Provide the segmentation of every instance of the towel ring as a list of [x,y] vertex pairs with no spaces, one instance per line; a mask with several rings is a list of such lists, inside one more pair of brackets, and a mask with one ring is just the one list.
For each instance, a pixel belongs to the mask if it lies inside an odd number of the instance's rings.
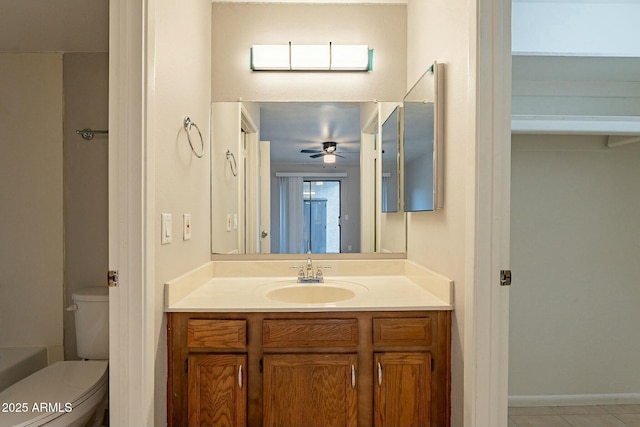
[[[187,134],[189,144],[194,155],[198,158],[202,158],[204,153],[204,144],[203,137],[199,128],[188,116],[184,117],[183,126]],[[201,144],[201,148],[200,153],[197,153],[194,147],[190,136],[190,132],[192,127],[196,129],[200,138]]]
[[237,165],[235,157],[233,153],[228,149],[227,148],[226,154],[226,158],[229,162],[231,170],[232,173],[234,177],[237,176]]

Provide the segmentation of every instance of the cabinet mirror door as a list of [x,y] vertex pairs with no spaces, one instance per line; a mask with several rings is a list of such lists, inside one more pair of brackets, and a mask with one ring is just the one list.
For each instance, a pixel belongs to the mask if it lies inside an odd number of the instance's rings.
[[444,142],[443,138],[444,116],[444,64],[434,63],[406,95],[403,102],[402,152],[403,178],[403,204],[405,212],[432,211],[443,207],[443,156]]

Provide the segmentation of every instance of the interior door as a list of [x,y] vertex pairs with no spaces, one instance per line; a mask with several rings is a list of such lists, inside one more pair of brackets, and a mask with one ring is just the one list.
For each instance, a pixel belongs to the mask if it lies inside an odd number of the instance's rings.
[[260,253],[266,254],[270,253],[271,243],[271,235],[270,228],[271,220],[270,216],[271,202],[270,203],[271,187],[270,158],[270,141],[260,141],[259,146],[259,163],[260,209],[260,242],[259,240]]

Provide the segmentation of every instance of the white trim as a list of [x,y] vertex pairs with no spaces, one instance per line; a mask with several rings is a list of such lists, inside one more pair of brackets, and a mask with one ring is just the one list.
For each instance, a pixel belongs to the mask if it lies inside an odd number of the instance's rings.
[[567,395],[519,395],[509,396],[508,402],[510,407],[525,407],[548,406],[577,406],[634,404],[633,405],[640,404],[640,393],[616,393],[612,394],[589,394]]
[[464,329],[464,426],[480,426],[506,427],[508,403],[508,289],[499,285],[499,269],[508,269],[509,260],[510,162],[511,55],[511,0],[470,0],[469,15],[471,32],[470,49],[469,128],[475,130],[474,143],[469,150],[467,184],[467,254]]
[[132,2],[125,0],[112,0],[110,4],[109,75],[109,269],[119,270],[119,287],[110,289],[110,424],[115,425],[153,426],[154,420],[154,364],[147,361],[155,360],[153,310],[153,287],[147,285],[153,282],[153,239],[149,231],[155,222],[148,217],[153,208],[153,189],[148,187],[147,177],[153,176],[153,155],[148,136],[152,123],[148,122],[149,93],[147,68],[154,60],[147,56],[155,50],[149,47],[153,40],[155,0]]

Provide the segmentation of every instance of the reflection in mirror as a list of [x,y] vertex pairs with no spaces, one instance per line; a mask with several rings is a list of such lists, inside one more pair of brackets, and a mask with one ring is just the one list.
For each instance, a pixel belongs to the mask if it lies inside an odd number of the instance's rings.
[[382,125],[381,146],[382,144],[382,170],[381,193],[382,212],[387,213],[394,212],[398,212],[399,208],[399,163],[398,159],[399,153],[400,123],[400,110],[397,106]]
[[[376,161],[380,154],[375,135],[378,129],[378,103],[321,102],[214,102],[212,106],[211,129],[212,192],[211,196],[212,254],[301,253],[353,253],[372,252],[379,246],[381,227],[377,227],[376,199],[379,199],[380,179]],[[224,157],[228,149],[239,159],[237,177],[231,173]],[[390,252],[405,252],[406,245],[394,245],[403,249]],[[407,239],[402,232],[402,242]]]
[[443,149],[442,133],[443,103],[442,89],[443,85],[444,64],[435,63],[423,75],[405,97],[403,104],[403,192],[404,208],[405,212],[426,211],[432,211],[443,206],[442,194],[443,190],[442,173]]

